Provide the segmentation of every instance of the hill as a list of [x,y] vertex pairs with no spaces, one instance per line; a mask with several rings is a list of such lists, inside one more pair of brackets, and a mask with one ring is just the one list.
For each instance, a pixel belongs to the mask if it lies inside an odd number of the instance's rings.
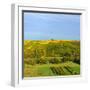
[[[30,70],[34,73],[34,74],[30,75],[32,76],[34,76],[35,73],[37,71],[36,68],[36,67],[40,69],[38,69],[39,71],[37,73],[40,71],[42,73],[41,77],[46,69],[46,72],[48,69],[50,73],[51,72],[53,73],[51,74],[50,75],[55,75],[55,72],[57,76],[58,75],[63,75],[62,73],[60,74],[60,72],[63,72],[63,68],[64,69],[66,72],[64,74],[67,75],[67,73],[66,73],[67,71],[70,75],[71,74],[73,73],[72,72],[73,68],[71,70],[72,65],[75,65],[76,67],[76,68],[74,67],[76,74],[80,73],[80,41],[76,40],[25,40],[24,43],[24,62],[25,66],[27,66],[29,67],[28,70],[26,69],[28,68],[26,67],[25,68],[25,76],[27,76],[31,74],[31,72],[29,71],[27,71]],[[69,65],[71,64],[66,65],[68,64],[63,64],[68,62],[72,62],[73,64]],[[65,66],[62,67],[61,63],[62,64]],[[46,75],[48,75],[50,74],[46,73],[44,75],[48,74]],[[35,75],[37,76],[41,75],[39,74]],[[26,74],[28,72],[30,72],[29,74]],[[58,68],[56,67],[57,65],[58,67]],[[76,71],[78,70],[78,72],[76,72]],[[71,72],[71,73],[70,73],[68,72]],[[78,69],[77,68],[78,66]]]

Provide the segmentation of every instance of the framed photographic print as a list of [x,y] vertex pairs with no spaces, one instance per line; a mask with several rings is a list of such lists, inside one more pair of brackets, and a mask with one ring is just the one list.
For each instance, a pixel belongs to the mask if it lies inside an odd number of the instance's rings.
[[[27,84],[38,82],[38,80],[46,78],[49,82],[51,79],[58,78],[59,81],[60,79],[60,82],[65,81],[77,81],[85,79],[85,63],[83,53],[84,51],[82,47],[83,47],[84,41],[83,43],[84,31],[86,27],[85,24],[85,17],[86,13],[85,9],[81,8],[77,8],[57,7],[41,7],[25,5],[12,5],[12,78],[11,76],[12,81],[13,82],[11,82],[13,86],[24,85],[29,85]],[[63,81],[62,79],[63,77]]]

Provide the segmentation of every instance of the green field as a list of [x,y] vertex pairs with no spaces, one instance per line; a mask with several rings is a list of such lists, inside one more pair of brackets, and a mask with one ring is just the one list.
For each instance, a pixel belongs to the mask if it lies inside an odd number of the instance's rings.
[[32,77],[49,76],[56,76],[73,75],[80,75],[80,41],[66,40],[68,41],[62,40],[25,40],[24,43],[24,77]]
[[33,65],[35,66],[31,65],[27,65],[26,63],[24,71],[25,77],[30,77],[43,76],[51,76],[64,75],[79,75],[80,73],[80,66],[78,64],[70,62],[65,62],[67,63],[57,64],[52,64],[46,65],[48,64],[38,65]]

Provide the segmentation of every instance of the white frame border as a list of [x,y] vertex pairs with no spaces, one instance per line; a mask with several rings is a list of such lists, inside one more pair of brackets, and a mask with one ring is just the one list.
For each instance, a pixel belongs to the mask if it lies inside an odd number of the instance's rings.
[[[84,52],[85,51],[85,47],[84,43],[86,35],[85,33],[87,32],[86,19],[87,12],[85,8],[77,8],[67,7],[63,6],[65,7],[60,7],[56,8],[50,7],[43,7],[33,6],[22,4],[12,4],[11,11],[11,27],[12,31],[11,36],[12,40],[11,41],[12,46],[11,55],[11,85],[14,86],[26,86],[39,85],[43,85],[47,84],[46,81],[49,85],[51,81],[53,85],[54,83],[55,85],[55,80],[59,83],[65,83],[86,82],[87,80],[87,63],[86,56]],[[83,14],[81,16],[80,26],[81,24],[80,28],[80,32],[81,48],[81,56],[82,64],[81,75],[77,77],[77,76],[70,77],[68,76],[58,76],[61,78],[54,78],[57,76],[49,77],[45,77],[46,79],[43,78],[41,76],[39,79],[37,78],[30,78],[22,79],[22,10],[29,10],[42,11],[59,12],[75,13],[79,13]],[[46,82],[43,82],[41,80],[43,80],[44,79]],[[42,82],[40,84],[40,81]],[[36,80],[34,79],[38,79]],[[41,78],[43,79],[41,79],[40,78]],[[50,78],[52,79],[49,79]]]

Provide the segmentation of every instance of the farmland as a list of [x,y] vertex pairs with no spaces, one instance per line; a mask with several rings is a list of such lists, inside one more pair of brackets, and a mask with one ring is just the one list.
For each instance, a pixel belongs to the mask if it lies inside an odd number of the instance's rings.
[[23,49],[24,53],[24,77],[31,77],[48,76],[55,76],[72,75],[79,75],[80,73],[80,41],[76,40],[56,40],[50,39],[52,40],[24,40],[24,51]]

